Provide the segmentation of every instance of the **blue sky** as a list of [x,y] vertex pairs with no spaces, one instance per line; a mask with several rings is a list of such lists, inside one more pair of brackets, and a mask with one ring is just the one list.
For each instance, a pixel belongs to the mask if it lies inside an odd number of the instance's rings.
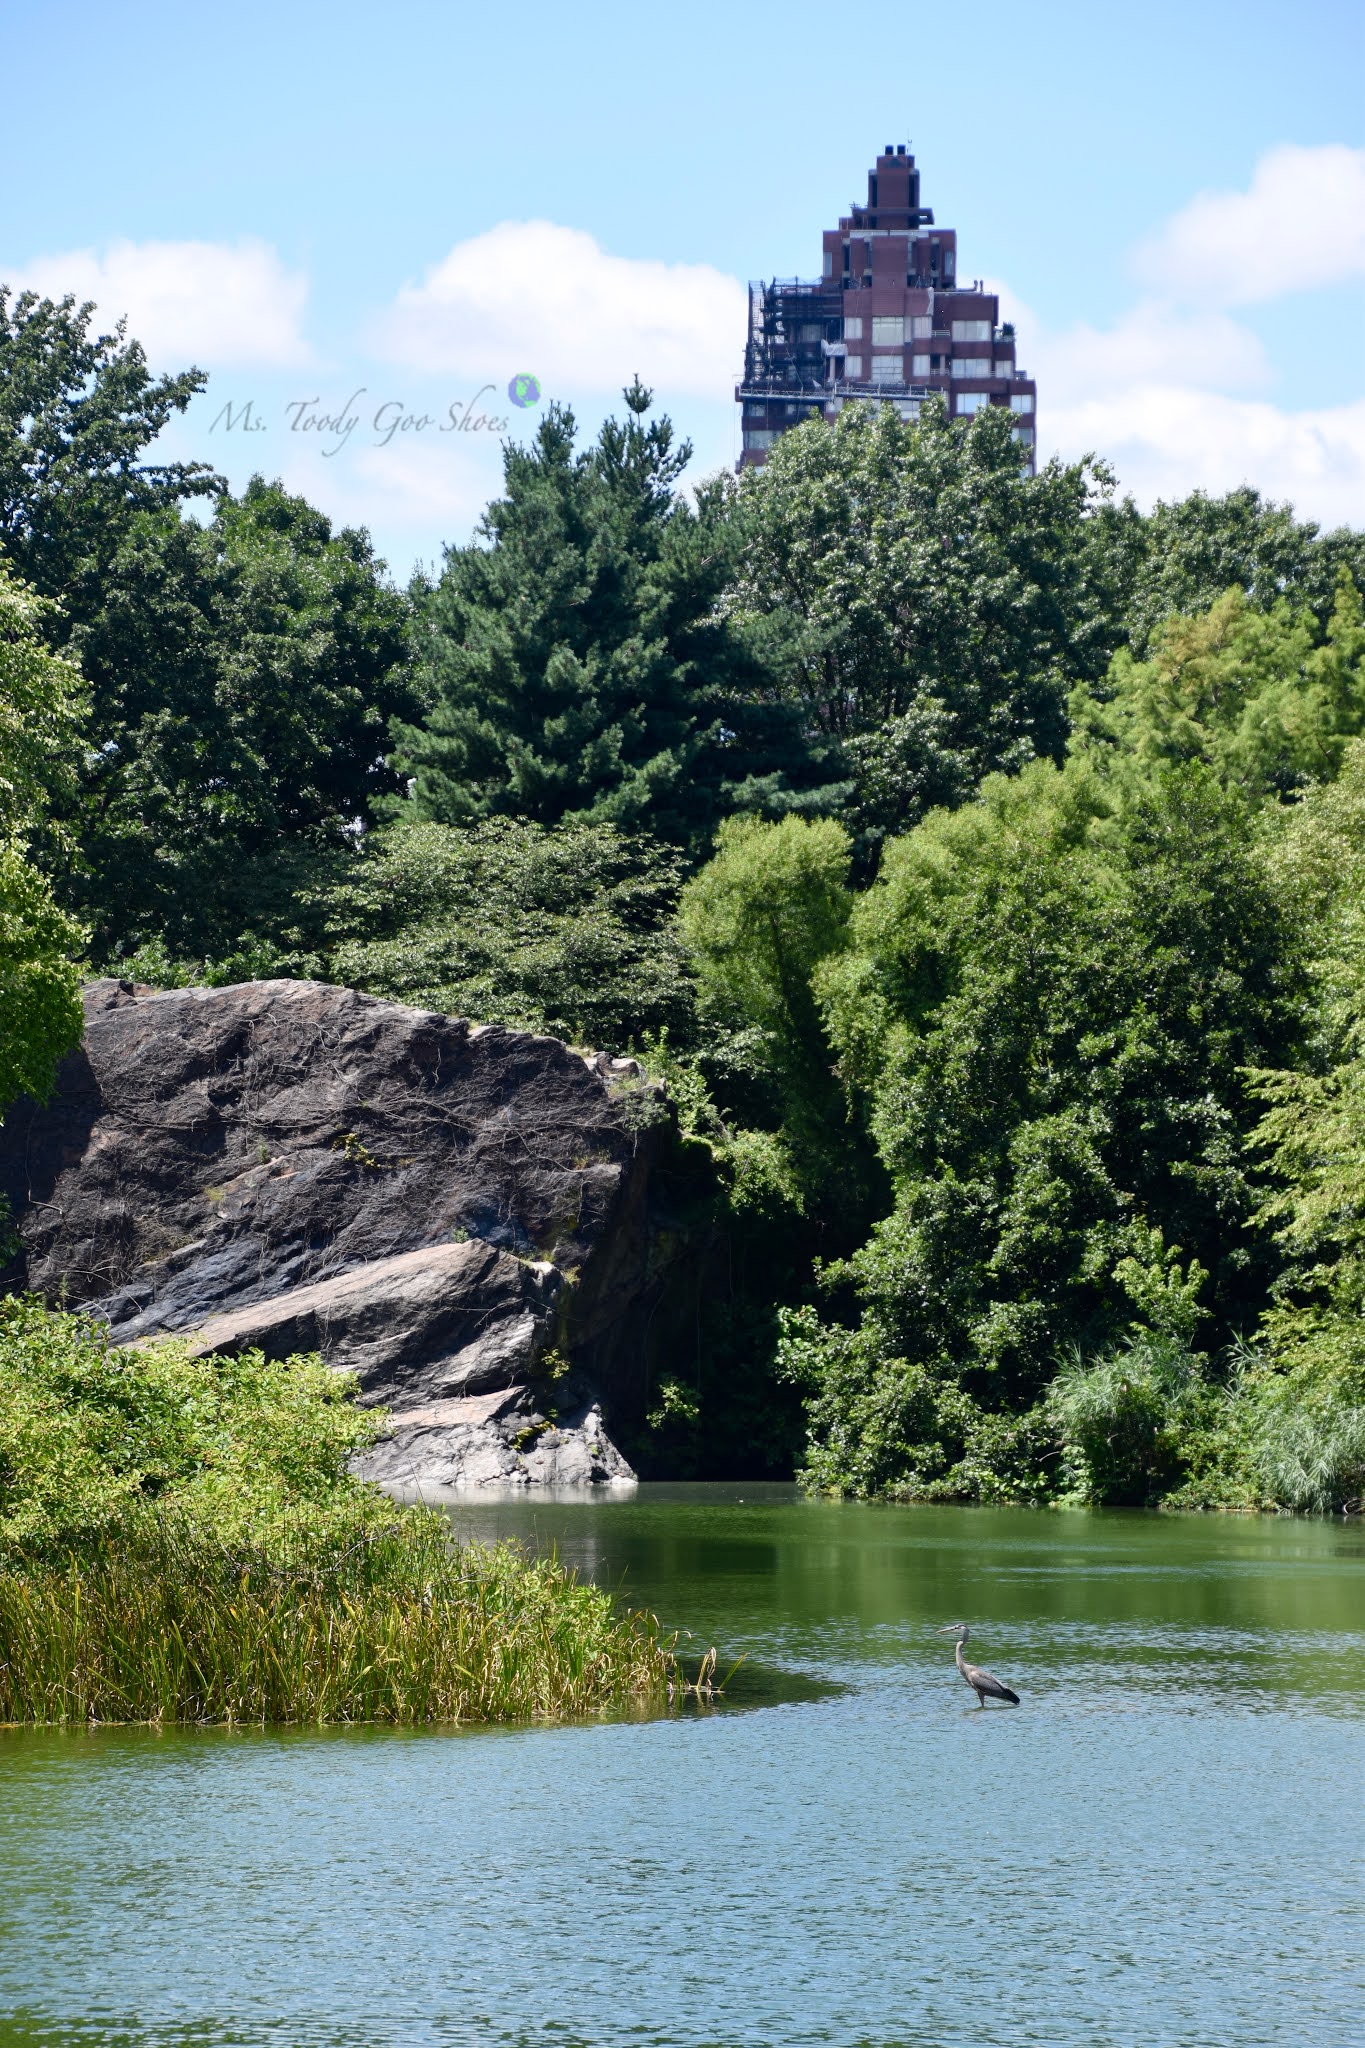
[[[910,140],[939,222],[959,229],[960,269],[1000,287],[1021,328],[1021,360],[1040,377],[1040,452],[1099,449],[1140,498],[1248,481],[1324,520],[1362,519],[1365,496],[1365,12],[1334,0],[1280,6],[1151,0],[1141,9],[1055,3],[1012,12],[899,5],[892,27],[848,26],[828,6],[695,4],[684,10],[396,5],[16,5],[3,14],[9,163],[27,168],[0,191],[0,278],[95,297],[107,319],[125,310],[159,367],[201,363],[211,383],[173,439],[242,481],[254,466],[283,476],[339,518],[368,523],[398,574],[466,536],[499,477],[498,430],[440,431],[469,407],[526,434],[536,418],[505,403],[506,378],[530,370],[592,429],[635,367],[696,444],[698,472],[733,460],[736,424],[728,389],[742,352],[742,280],[816,270],[821,229],[847,209],[880,145]],[[309,398],[333,412],[356,390],[356,427],[330,456],[290,408]],[[380,445],[395,408],[415,424]],[[263,431],[240,431],[246,399]]]

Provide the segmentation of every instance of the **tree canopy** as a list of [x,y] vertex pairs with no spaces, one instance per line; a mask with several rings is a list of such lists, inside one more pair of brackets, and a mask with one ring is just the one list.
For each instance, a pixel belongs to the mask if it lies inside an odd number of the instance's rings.
[[0,1113],[20,1093],[42,1098],[50,1090],[60,1057],[79,1041],[82,1025],[77,960],[86,935],[54,902],[50,885],[30,859],[30,844],[43,827],[54,762],[69,768],[85,703],[80,677],[70,664],[50,653],[40,639],[39,625],[52,608],[15,577],[0,558]]
[[389,717],[411,707],[405,601],[387,585],[364,532],[340,530],[303,500],[257,477],[239,499],[223,495],[208,526],[195,525],[174,509],[132,518],[103,574],[99,601],[71,638],[92,690],[91,746],[66,817],[79,848],[69,891],[104,954],[157,935],[175,952],[202,955],[233,946],[272,903],[273,872],[285,852],[311,847],[322,857],[369,816],[375,799],[398,785],[385,759]]
[[619,1051],[663,1031],[685,1044],[690,1036],[694,995],[673,921],[682,875],[678,855],[651,840],[622,835],[612,825],[571,822],[552,829],[519,820],[494,818],[465,830],[429,823],[399,824],[378,835],[328,898],[329,921],[340,938],[329,964],[336,978],[373,992],[482,1020],[548,1031],[575,1041]]
[[1079,681],[1100,678],[1121,635],[1101,602],[1086,544],[1087,519],[1108,488],[1108,474],[1095,464],[1049,464],[1035,477],[1022,474],[1009,412],[985,409],[965,428],[933,403],[913,422],[902,421],[891,407],[847,406],[832,427],[817,418],[779,439],[765,467],[742,479],[739,510],[745,537],[733,603],[786,695],[799,704],[809,730],[839,744],[854,786],[853,814],[875,836],[906,828],[934,804],[960,802],[987,773],[1061,755],[1067,735],[1066,696]]
[[1337,774],[1347,741],[1365,729],[1365,629],[1360,592],[1345,568],[1338,575],[1331,614],[1324,634],[1310,609],[1279,598],[1269,609],[1257,610],[1235,584],[1200,615],[1173,614],[1152,638],[1148,659],[1138,662],[1127,648],[1117,652],[1103,686],[1079,686],[1072,696],[1073,745],[1106,771],[1140,776],[1158,762],[1202,759],[1252,799],[1291,793]]
[[626,393],[627,419],[606,421],[593,447],[576,451],[573,414],[551,405],[530,448],[507,445],[504,496],[488,508],[473,545],[448,551],[443,574],[423,609],[424,723],[399,726],[395,758],[411,778],[414,814],[451,825],[511,814],[549,825],[567,818],[648,831],[680,845],[704,845],[725,807],[725,788],[755,774],[782,775],[804,757],[778,707],[765,702],[762,676],[723,606],[736,543],[727,486],[714,481],[691,504],[674,490],[692,452],[665,419],[644,422],[652,395],[636,383]]
[[195,495],[211,495],[223,489],[222,480],[205,464],[145,460],[148,450],[174,413],[182,413],[207,380],[198,368],[155,379],[139,342],[126,337],[124,322],[107,334],[92,331],[93,303],[78,304],[72,296],[55,301],[0,285],[0,546],[21,575],[41,594],[63,598],[65,609],[55,622],[58,631],[70,631],[99,590],[99,580],[133,513],[163,510]]
[[1091,537],[1096,569],[1110,587],[1115,615],[1122,618],[1134,657],[1145,658],[1154,637],[1173,613],[1191,617],[1206,611],[1231,588],[1238,588],[1253,609],[1270,610],[1283,599],[1295,610],[1310,609],[1322,631],[1331,613],[1341,571],[1347,570],[1357,587],[1365,587],[1365,533],[1344,527],[1324,534],[1316,522],[1297,520],[1291,506],[1267,501],[1255,489],[1244,486],[1218,497],[1198,489],[1181,501],[1159,501],[1149,514],[1141,514],[1131,498],[1098,508]]
[[1015,778],[991,777],[973,804],[933,816],[887,849],[880,880],[857,903],[848,950],[829,957],[815,977],[849,1085],[868,1097],[874,1134],[894,1188],[893,1208],[843,1270],[850,1311],[821,1320],[809,1309],[789,1323],[785,1366],[812,1394],[812,1467],[827,1484],[987,1493],[1003,1471],[1027,1491],[1039,1424],[1035,1413],[1069,1348],[1093,1360],[1140,1333],[1149,1344],[1199,1336],[1212,1350],[1255,1331],[1273,1272],[1247,1143],[1259,1113],[1246,1070],[1296,1057],[1305,1023],[1306,972],[1295,915],[1276,891],[1251,816],[1201,763],[1163,769],[1118,806],[1084,769],[1036,764]]

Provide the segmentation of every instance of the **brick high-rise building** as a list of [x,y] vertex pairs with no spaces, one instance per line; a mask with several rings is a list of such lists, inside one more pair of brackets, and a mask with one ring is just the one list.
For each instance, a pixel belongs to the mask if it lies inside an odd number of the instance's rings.
[[794,279],[751,284],[744,375],[735,397],[742,407],[743,449],[740,465],[761,464],[776,437],[816,411],[831,419],[848,399],[892,402],[902,417],[914,418],[926,397],[941,392],[954,416],[966,416],[988,405],[1008,407],[1017,415],[1014,431],[1031,469],[1036,459],[1036,383],[1016,367],[1014,329],[999,322],[999,301],[976,281],[965,285],[958,277],[956,231],[935,228],[933,212],[920,205],[920,173],[905,146],[887,145],[868,177],[868,199],[823,235],[823,275],[813,282]]

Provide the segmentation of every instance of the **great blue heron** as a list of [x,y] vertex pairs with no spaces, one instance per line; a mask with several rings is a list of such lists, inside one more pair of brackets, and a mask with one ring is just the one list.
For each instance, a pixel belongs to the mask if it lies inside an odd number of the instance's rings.
[[955,1662],[964,1680],[976,1693],[979,1706],[984,1707],[987,1696],[1014,1706],[1019,1704],[1019,1696],[984,1669],[969,1662],[962,1656],[963,1646],[969,1639],[970,1631],[966,1623],[955,1623],[937,1632],[956,1635]]

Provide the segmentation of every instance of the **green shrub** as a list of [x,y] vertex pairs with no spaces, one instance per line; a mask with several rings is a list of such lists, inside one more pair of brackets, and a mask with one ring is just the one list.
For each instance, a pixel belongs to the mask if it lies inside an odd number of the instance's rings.
[[0,1722],[281,1721],[515,1719],[591,1713],[665,1699],[677,1670],[653,1620],[630,1614],[551,1560],[454,1545],[446,1518],[426,1508],[401,1507],[347,1473],[348,1457],[383,1430],[383,1413],[355,1408],[347,1381],[314,1359],[190,1358],[181,1343],[120,1351],[91,1320],[13,1297],[0,1302]]
[[1064,1497],[1079,1505],[1153,1506],[1177,1485],[1185,1473],[1187,1437],[1210,1419],[1210,1405],[1220,1398],[1204,1379],[1202,1359],[1178,1338],[1139,1331],[1123,1345],[1087,1362],[1076,1354],[1065,1364],[1050,1388],[1048,1400],[1061,1444]]
[[216,1530],[223,1540],[270,1546],[278,1537],[297,1546],[307,1530],[324,1546],[340,1532],[359,1533],[390,1513],[381,1496],[348,1476],[347,1459],[383,1431],[383,1412],[361,1410],[350,1401],[351,1383],[312,1357],[269,1362],[256,1350],[233,1357],[194,1358],[176,1341],[136,1350],[115,1348],[102,1327],[81,1315],[52,1312],[34,1298],[0,1299],[0,1552],[55,1553],[116,1532],[148,1504]]
[[682,881],[682,862],[674,852],[606,825],[568,821],[552,830],[523,820],[495,819],[465,829],[436,824],[400,824],[377,836],[330,900],[333,978],[380,995],[490,1022],[547,1031],[576,1042],[622,1050],[661,1030],[687,1037],[695,1001],[671,918]]
[[1049,1418],[1040,1408],[1017,1417],[988,1413],[949,1377],[915,1361],[885,1356],[884,1335],[865,1319],[855,1330],[822,1321],[813,1306],[782,1312],[777,1370],[805,1392],[808,1438],[800,1476],[810,1490],[870,1498],[978,1501],[1041,1501],[1053,1491],[1056,1450]]

